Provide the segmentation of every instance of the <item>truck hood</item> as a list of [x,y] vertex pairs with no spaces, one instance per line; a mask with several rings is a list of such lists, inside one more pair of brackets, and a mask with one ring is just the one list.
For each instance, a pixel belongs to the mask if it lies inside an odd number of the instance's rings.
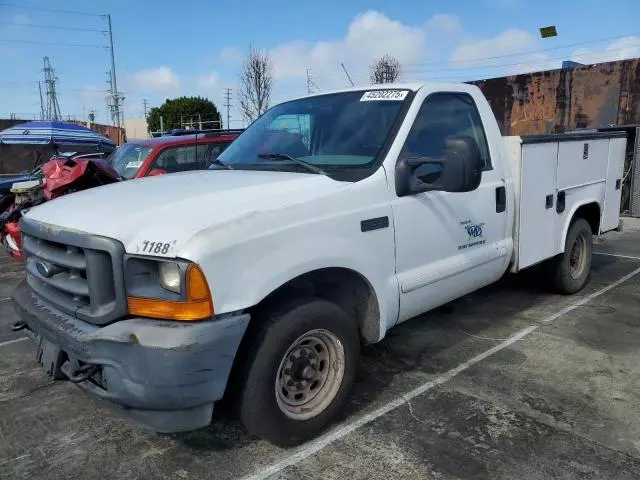
[[28,211],[25,216],[30,219],[57,227],[113,238],[122,242],[129,253],[148,253],[149,244],[154,241],[170,247],[150,254],[170,257],[183,256],[186,243],[198,232],[205,229],[215,229],[226,224],[235,224],[261,212],[278,210],[310,201],[348,187],[350,183],[336,181],[322,175],[282,172],[227,170],[185,172],[121,182],[68,195],[45,203]]

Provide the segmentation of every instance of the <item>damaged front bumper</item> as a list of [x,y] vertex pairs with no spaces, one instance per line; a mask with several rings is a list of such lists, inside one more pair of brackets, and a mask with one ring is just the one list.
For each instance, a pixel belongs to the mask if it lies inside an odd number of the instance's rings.
[[131,318],[100,327],[83,321],[52,308],[33,293],[25,281],[21,281],[12,294],[14,307],[38,344],[38,359],[54,378],[69,378],[86,391],[119,407],[123,415],[146,427],[159,432],[188,431],[208,425],[212,418],[214,402],[222,398],[237,350],[249,321],[249,314],[240,314],[196,322],[182,322]]

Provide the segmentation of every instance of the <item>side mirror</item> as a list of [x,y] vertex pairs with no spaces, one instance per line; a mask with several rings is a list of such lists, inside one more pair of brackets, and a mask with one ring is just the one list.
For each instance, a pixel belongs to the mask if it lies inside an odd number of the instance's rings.
[[483,166],[479,149],[474,139],[467,136],[447,138],[444,143],[444,156],[440,158],[432,158],[424,157],[399,159],[396,168],[396,191],[399,197],[429,191],[468,192],[477,189],[480,184]]
[[150,171],[147,176],[154,176],[163,175],[168,173],[167,171],[163,169],[155,168]]

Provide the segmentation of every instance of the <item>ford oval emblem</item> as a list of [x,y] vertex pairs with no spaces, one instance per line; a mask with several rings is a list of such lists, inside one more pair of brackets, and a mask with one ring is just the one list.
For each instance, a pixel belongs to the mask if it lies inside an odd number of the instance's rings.
[[472,225],[468,227],[467,228],[467,232],[470,237],[476,238],[482,236],[483,230],[482,232],[482,227],[479,225]]
[[39,274],[46,278],[49,278],[52,274],[52,272],[48,264],[47,264],[43,262],[37,262],[35,266]]

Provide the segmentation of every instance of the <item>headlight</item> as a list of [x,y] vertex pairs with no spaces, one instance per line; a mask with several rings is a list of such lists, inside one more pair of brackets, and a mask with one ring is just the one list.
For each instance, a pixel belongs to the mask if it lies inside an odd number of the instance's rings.
[[125,257],[125,280],[127,295],[128,309],[130,314],[159,319],[191,321],[200,320],[212,317],[214,313],[212,297],[205,275],[197,264],[181,260],[173,261],[159,260],[131,255]]
[[181,278],[182,274],[178,264],[171,262],[159,262],[159,278],[161,286],[167,290],[180,294],[181,290]]

